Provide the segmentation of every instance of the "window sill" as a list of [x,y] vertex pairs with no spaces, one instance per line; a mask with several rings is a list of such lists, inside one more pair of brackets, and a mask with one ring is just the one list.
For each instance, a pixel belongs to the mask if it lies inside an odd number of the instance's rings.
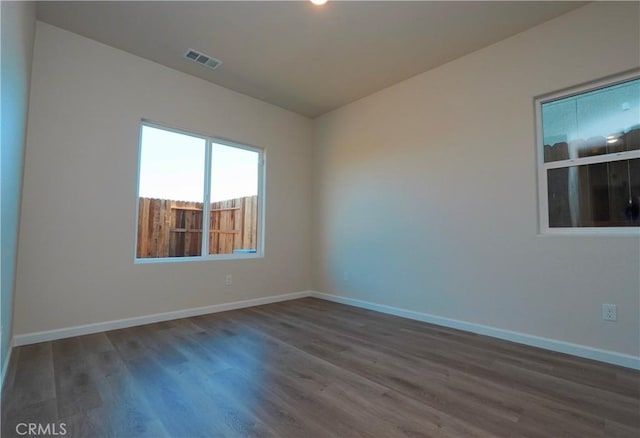
[[587,237],[594,236],[617,237],[640,237],[640,228],[634,227],[611,227],[607,228],[595,227],[585,227],[581,228],[557,228],[541,230],[537,235],[542,237],[553,236],[578,236]]
[[221,261],[235,260],[256,259],[264,258],[264,254],[253,253],[249,254],[227,254],[208,256],[184,257],[175,257],[153,258],[134,258],[134,264],[152,264],[167,263],[198,262]]

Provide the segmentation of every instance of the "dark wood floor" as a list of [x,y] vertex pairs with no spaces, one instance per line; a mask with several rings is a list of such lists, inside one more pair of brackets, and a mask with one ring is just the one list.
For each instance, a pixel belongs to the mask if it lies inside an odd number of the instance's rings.
[[196,436],[345,437],[445,436],[450,437],[640,437],[640,373],[626,369],[311,298],[298,300],[15,348],[3,391],[2,437],[15,436],[16,423],[66,423],[67,436],[116,437],[159,436],[192,437]]

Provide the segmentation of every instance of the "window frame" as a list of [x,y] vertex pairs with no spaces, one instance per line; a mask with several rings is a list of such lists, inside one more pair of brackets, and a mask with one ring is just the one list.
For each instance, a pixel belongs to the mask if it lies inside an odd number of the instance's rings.
[[[135,237],[133,247],[134,264],[146,264],[184,262],[228,260],[256,259],[265,257],[265,191],[266,184],[265,177],[266,159],[265,148],[254,146],[219,137],[206,135],[156,122],[146,119],[142,119],[139,124],[138,140],[135,209]],[[201,252],[200,256],[137,258],[137,251],[139,208],[139,197],[142,150],[142,135],[144,127],[154,128],[201,139],[205,141],[205,155],[203,211]],[[211,163],[212,147],[213,143],[258,153],[258,187],[257,198],[256,253],[218,254],[209,254],[209,240],[205,237],[209,235],[209,220],[203,220],[210,215]]]
[[640,236],[640,227],[549,227],[549,213],[547,171],[551,169],[566,168],[599,163],[605,163],[640,158],[640,150],[627,151],[565,160],[553,161],[548,163],[544,163],[544,141],[542,121],[542,104],[587,93],[593,91],[640,79],[640,68],[628,71],[590,82],[534,97],[535,114],[537,171],[538,201],[538,235],[545,235],[634,236]]

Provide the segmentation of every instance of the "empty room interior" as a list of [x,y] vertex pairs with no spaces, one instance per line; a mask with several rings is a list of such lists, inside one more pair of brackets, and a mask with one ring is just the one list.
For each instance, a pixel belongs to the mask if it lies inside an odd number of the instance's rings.
[[144,437],[640,437],[640,2],[512,1],[297,1],[159,2],[1,2],[1,436]]

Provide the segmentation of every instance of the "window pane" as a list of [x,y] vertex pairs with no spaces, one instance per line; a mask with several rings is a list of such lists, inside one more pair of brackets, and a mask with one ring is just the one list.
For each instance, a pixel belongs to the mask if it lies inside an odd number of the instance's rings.
[[211,191],[210,195],[211,205],[209,254],[253,253],[257,251],[257,227],[259,160],[261,155],[257,152],[214,143],[212,147],[211,160]]
[[640,149],[640,78],[631,81],[542,104],[542,119],[544,154],[544,160],[547,162]]
[[548,170],[547,179],[548,184],[549,224],[550,228],[559,227],[612,227],[639,226],[640,188],[640,158],[606,163],[601,163]]
[[143,125],[142,130],[140,161],[138,231],[137,250],[137,258],[178,257],[201,255],[202,230],[202,208],[203,204],[205,155],[206,141],[200,138]]

